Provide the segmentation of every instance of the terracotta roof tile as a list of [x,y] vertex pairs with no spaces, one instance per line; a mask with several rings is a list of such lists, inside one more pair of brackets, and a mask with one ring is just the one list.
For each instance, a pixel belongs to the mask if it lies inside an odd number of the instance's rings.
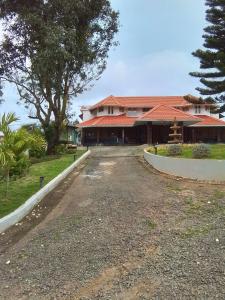
[[127,127],[132,127],[134,124],[137,118],[133,117],[129,117],[123,114],[124,115],[114,116],[107,116],[95,117],[89,120],[83,122],[78,125],[78,127],[84,128],[87,127]]
[[181,106],[190,105],[190,103],[181,96],[147,96],[121,97],[109,96],[91,107],[91,109],[94,109],[103,106],[110,106],[131,107],[147,107],[151,108],[160,105],[177,106]]
[[216,127],[221,127],[225,126],[225,122],[224,121],[211,116],[203,115],[199,115],[195,116],[202,120],[196,124],[190,126],[193,127],[211,127],[209,126]]
[[137,120],[140,121],[172,121],[176,118],[177,121],[183,121],[194,122],[198,122],[199,120],[199,118],[192,115],[184,112],[180,110],[173,107],[162,105],[158,105],[148,112],[146,113]]

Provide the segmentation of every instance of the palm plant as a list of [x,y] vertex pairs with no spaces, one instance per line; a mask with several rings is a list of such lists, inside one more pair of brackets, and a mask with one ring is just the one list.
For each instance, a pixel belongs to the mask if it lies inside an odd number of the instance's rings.
[[20,129],[16,131],[11,131],[10,125],[19,119],[12,113],[4,114],[0,120],[0,131],[3,131],[4,137],[0,144],[0,169],[2,170],[4,178],[6,179],[6,196],[8,196],[9,183],[10,175],[17,173],[21,174],[23,171],[29,167],[30,161],[29,163],[28,151],[31,147],[38,149],[44,148],[46,144],[44,139],[39,135],[34,133],[34,134],[29,133],[26,129]]
[[3,172],[3,175],[6,179],[6,196],[8,196],[9,180],[10,173],[10,169],[15,162],[15,155],[12,149],[13,139],[13,133],[10,128],[10,124],[18,120],[14,113],[11,113],[7,114],[3,114],[3,115],[0,121],[0,130],[3,132],[4,136],[3,141],[1,141],[0,148],[0,166]]

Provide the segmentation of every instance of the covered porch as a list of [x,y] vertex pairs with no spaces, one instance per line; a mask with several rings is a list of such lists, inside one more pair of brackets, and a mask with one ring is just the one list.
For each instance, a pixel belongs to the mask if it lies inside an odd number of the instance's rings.
[[130,145],[135,144],[133,145],[140,144],[145,144],[146,142],[147,131],[147,127],[143,125],[144,126],[124,127],[103,127],[87,128],[83,128],[82,131],[82,144],[87,145],[121,145],[128,144]]

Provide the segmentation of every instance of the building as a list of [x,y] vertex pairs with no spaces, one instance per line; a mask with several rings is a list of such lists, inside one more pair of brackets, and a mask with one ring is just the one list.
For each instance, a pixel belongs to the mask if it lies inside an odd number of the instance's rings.
[[214,103],[204,101],[200,98],[189,95],[185,96],[151,97],[120,97],[110,96],[92,106],[81,108],[82,116],[81,114],[82,121],[78,126],[81,130],[81,140],[82,144],[91,145],[103,144],[103,145],[126,144],[146,144],[168,143],[171,124],[176,120],[181,127],[182,133],[182,141],[186,143],[204,142],[208,143],[219,142],[225,142],[225,122],[221,120],[219,114],[214,113],[218,107]]
[[68,123],[65,127],[60,136],[60,142],[64,144],[72,145],[76,145],[80,144],[80,132],[79,134],[80,129],[78,128],[77,127],[78,121],[77,121],[73,123]]

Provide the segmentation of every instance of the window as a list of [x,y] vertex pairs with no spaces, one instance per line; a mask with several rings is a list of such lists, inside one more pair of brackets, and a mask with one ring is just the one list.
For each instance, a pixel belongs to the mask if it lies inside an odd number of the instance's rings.
[[143,108],[142,111],[144,112],[148,112],[149,110],[149,108]]
[[99,107],[98,110],[98,112],[103,112],[104,111],[104,107]]
[[195,113],[197,114],[201,113],[201,106],[200,105],[196,105],[195,108]]
[[124,107],[120,107],[119,110],[119,112],[124,112]]
[[128,111],[137,111],[137,108],[128,108]]
[[109,106],[108,109],[108,114],[113,114],[114,112],[114,108]]

